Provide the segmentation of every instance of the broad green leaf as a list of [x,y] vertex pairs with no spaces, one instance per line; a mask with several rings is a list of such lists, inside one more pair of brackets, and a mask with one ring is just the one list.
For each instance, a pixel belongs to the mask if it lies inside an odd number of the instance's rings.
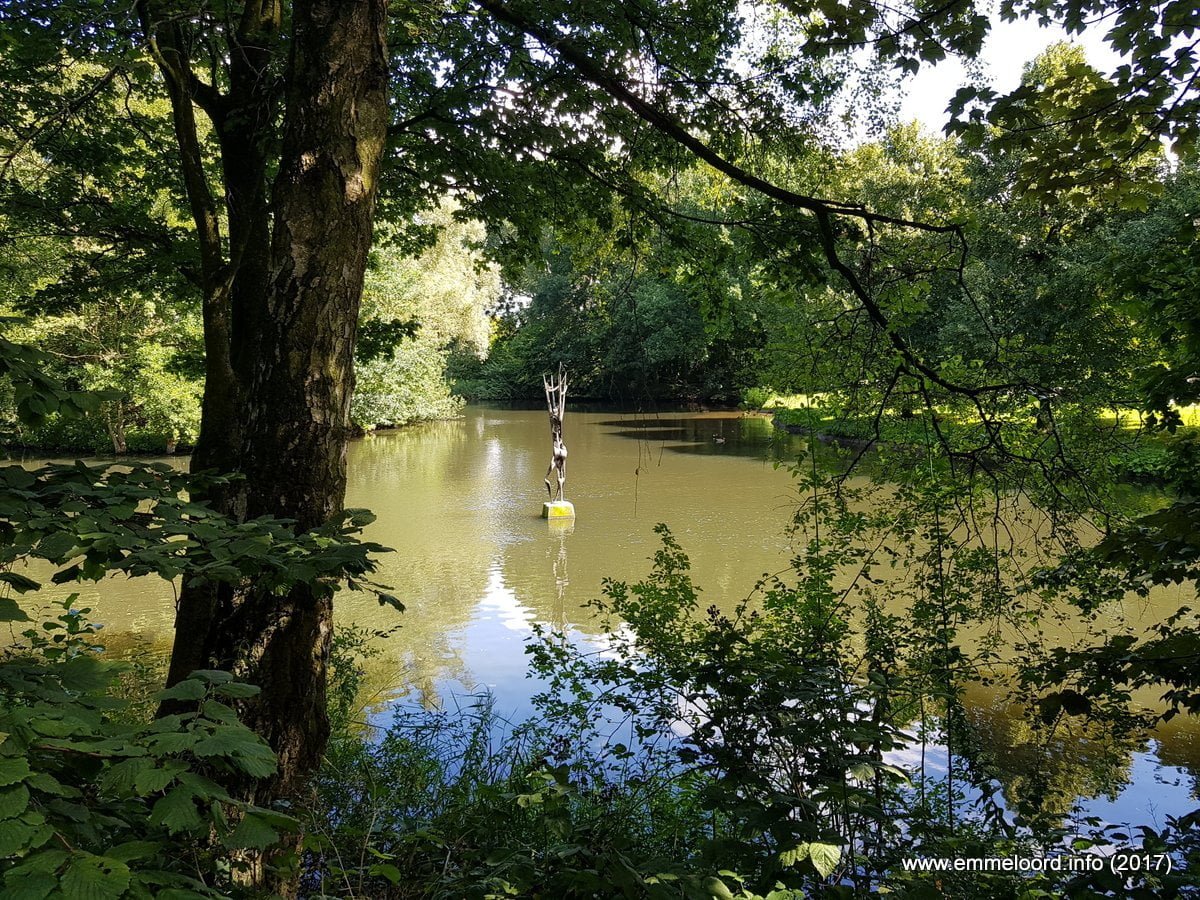
[[248,812],[230,835],[226,838],[225,842],[229,847],[238,848],[264,849],[275,843],[279,837],[279,833],[274,828],[252,812]]
[[165,763],[162,767],[146,769],[138,773],[134,780],[134,787],[137,792],[143,795],[162,791],[175,780],[180,773],[186,771],[187,767],[185,763],[173,760]]
[[80,854],[71,861],[63,877],[61,889],[66,900],[118,900],[130,885],[130,870],[124,862],[107,857]]
[[132,792],[137,776],[154,765],[152,760],[142,757],[137,757],[118,762],[107,768],[101,778],[101,786],[104,791],[125,795]]
[[22,855],[31,846],[39,827],[15,820],[0,823],[0,858]]
[[0,757],[0,787],[12,785],[25,779],[30,773],[30,768],[27,759],[20,757]]
[[820,875],[827,878],[837,867],[841,858],[841,848],[836,845],[814,842],[809,844],[809,858]]
[[806,842],[800,844],[793,848],[779,853],[779,861],[782,866],[787,867],[791,867],[808,858],[810,845]]
[[10,872],[4,879],[3,896],[6,900],[45,900],[59,885],[59,879],[53,875],[46,873],[31,872],[21,873]]
[[244,699],[256,696],[262,691],[258,686],[250,684],[238,682],[226,683],[215,688],[214,692],[219,695],[234,699]]
[[62,784],[59,780],[44,772],[35,772],[25,779],[25,783],[31,788],[40,792],[63,797],[75,797],[80,795],[79,790],[71,786]]
[[164,825],[172,833],[195,830],[203,824],[203,820],[193,800],[193,796],[190,790],[177,787],[155,803],[150,816],[151,821]]
[[71,690],[84,692],[99,691],[110,683],[115,673],[110,664],[97,658],[93,655],[82,655],[71,658],[56,669],[64,686]]
[[734,894],[722,880],[714,876],[710,876],[704,880],[703,887],[710,897],[720,900],[733,900]]
[[153,735],[149,742],[153,751],[158,754],[176,753],[191,749],[199,739],[196,734],[189,732],[169,732]]
[[384,878],[394,885],[398,885],[401,881],[403,876],[399,868],[389,863],[373,864],[368,871],[370,875]]
[[207,687],[202,681],[191,677],[179,682],[171,687],[160,691],[154,695],[154,699],[161,700],[169,700],[194,701],[203,699],[207,692]]
[[212,684],[225,684],[232,681],[233,677],[231,673],[221,670],[196,670],[188,676],[192,679],[199,679]]
[[137,859],[143,859],[153,856],[162,849],[162,843],[151,841],[130,841],[114,846],[106,852],[106,857],[126,862]]
[[[12,819],[24,813],[28,806],[30,797],[29,791],[25,784],[17,784],[17,785],[0,790],[0,820]],[[0,828],[5,827],[0,823]]]

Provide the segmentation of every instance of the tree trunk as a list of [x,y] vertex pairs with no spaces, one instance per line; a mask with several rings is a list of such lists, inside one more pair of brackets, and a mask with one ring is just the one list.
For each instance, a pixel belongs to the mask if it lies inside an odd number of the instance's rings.
[[[272,199],[275,219],[266,313],[250,333],[256,342],[245,393],[242,460],[246,481],[246,516],[271,515],[295,519],[300,530],[319,526],[344,509],[350,401],[354,383],[353,360],[364,273],[372,237],[373,205],[387,127],[386,3],[382,0],[296,2],[292,76],[288,98],[282,160]],[[333,604],[302,589],[286,597],[247,596],[221,630],[222,651],[236,654],[235,665],[263,691],[247,714],[246,721],[268,740],[280,756],[280,774],[274,793],[295,796],[318,766],[328,737],[325,687]]]
[[[245,474],[238,490],[209,498],[219,509],[239,519],[268,515],[296,520],[299,530],[320,526],[343,509],[357,319],[372,228],[377,179],[387,128],[386,0],[298,0],[293,4],[291,54],[286,81],[285,113],[278,172],[269,199],[263,187],[271,116],[231,115],[238,103],[237,84],[218,116],[229,213],[231,278],[206,319],[206,351],[210,356],[202,425],[192,468]],[[250,799],[263,804],[279,797],[301,797],[324,752],[329,730],[324,695],[333,604],[305,588],[281,597],[202,584],[185,590],[180,597],[169,683],[205,666],[227,669],[260,686],[263,692],[243,708],[243,719],[267,739],[280,758],[277,778],[256,786]],[[248,86],[263,82],[250,69],[243,79]]]
[[105,425],[115,455],[123,455],[127,453],[127,440],[124,422],[124,402],[119,400],[108,403],[105,412]]

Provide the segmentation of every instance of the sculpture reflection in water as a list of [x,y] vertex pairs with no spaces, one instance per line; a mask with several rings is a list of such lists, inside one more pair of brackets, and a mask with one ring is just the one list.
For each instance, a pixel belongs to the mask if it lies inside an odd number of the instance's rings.
[[567,602],[567,590],[569,583],[567,567],[567,537],[574,532],[574,523],[572,519],[551,520],[550,525],[551,534],[558,538],[558,547],[552,567],[556,597],[554,609],[554,627],[565,631],[568,627]]

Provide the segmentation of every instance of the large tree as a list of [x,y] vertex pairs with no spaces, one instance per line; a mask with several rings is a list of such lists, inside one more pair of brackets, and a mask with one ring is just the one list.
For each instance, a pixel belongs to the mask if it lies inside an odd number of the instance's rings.
[[[342,509],[356,327],[388,119],[387,9],[384,0],[198,5],[143,0],[132,10],[121,4],[11,7],[2,24],[13,40],[3,59],[17,89],[4,109],[10,149],[6,194],[13,217],[42,223],[102,259],[111,254],[125,260],[176,254],[201,301],[206,355],[202,426],[191,467],[245,476],[208,500],[237,520],[269,514],[294,520],[299,531],[322,525]],[[326,733],[324,670],[330,631],[329,599],[303,587],[281,595],[189,583],[180,597],[169,679],[173,684],[199,668],[235,669],[263,686],[261,698],[245,708],[246,720],[270,741],[280,758],[279,779],[259,791],[264,798],[294,792],[319,762]],[[78,155],[98,134],[112,143],[121,171],[145,174],[148,202],[113,193],[101,146]],[[163,117],[112,108],[122,95],[166,98],[171,129],[164,135]],[[104,274],[102,261],[73,272],[79,282]],[[190,215],[190,229],[171,210],[173,201]]]

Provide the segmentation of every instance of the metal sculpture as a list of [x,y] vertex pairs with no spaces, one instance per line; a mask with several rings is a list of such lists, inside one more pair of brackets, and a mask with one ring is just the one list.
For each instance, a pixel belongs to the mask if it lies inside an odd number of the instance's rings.
[[[563,500],[563,492],[566,474],[567,449],[563,440],[563,423],[568,385],[564,367],[560,364],[556,380],[553,375],[542,375],[550,420],[552,443],[552,459],[545,478],[545,483],[551,503]],[[557,481],[557,494],[553,493],[550,477],[552,473],[556,473]]]

